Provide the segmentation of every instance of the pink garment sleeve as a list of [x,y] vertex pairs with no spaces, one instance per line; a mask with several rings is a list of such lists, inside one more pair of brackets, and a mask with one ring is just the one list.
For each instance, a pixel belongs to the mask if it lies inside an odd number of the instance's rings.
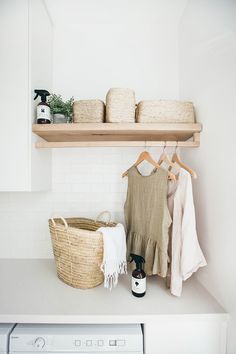
[[199,244],[196,229],[195,211],[193,199],[192,188],[192,183],[190,174],[185,174],[184,183],[182,190],[181,200],[182,202],[182,231],[181,229],[182,237],[182,245],[180,261],[180,272],[183,280],[187,279],[195,272],[201,267],[205,266],[207,264]]

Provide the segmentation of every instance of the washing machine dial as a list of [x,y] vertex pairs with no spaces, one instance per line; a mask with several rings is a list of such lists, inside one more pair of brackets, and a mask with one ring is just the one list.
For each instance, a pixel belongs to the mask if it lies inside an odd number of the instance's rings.
[[35,339],[34,343],[34,347],[38,349],[42,349],[45,345],[45,339],[43,337],[39,337]]

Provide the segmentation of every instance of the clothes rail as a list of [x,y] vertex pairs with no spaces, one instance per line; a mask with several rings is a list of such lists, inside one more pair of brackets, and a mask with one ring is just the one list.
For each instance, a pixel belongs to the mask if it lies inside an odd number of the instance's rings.
[[[144,147],[142,146],[151,147],[176,147],[176,141],[102,141],[70,142],[49,142],[39,141],[35,143],[37,148],[66,148],[89,147]],[[178,147],[185,148],[192,148],[201,146],[199,141],[178,141]]]

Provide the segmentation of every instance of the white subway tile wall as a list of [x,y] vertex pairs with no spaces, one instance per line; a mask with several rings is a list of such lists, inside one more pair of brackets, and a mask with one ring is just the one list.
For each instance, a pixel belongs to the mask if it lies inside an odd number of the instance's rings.
[[[54,216],[80,216],[94,218],[103,210],[110,210],[113,221],[124,222],[123,208],[126,196],[127,178],[121,179],[122,173],[132,165],[143,148],[77,148],[73,149],[54,149],[52,163],[52,190],[48,192],[27,193],[19,192],[0,193],[0,221],[1,225],[0,240],[0,258],[53,258],[47,219]],[[150,153],[158,159],[162,149],[154,148],[149,148]],[[152,166],[143,164],[140,168],[141,173],[148,174]]]

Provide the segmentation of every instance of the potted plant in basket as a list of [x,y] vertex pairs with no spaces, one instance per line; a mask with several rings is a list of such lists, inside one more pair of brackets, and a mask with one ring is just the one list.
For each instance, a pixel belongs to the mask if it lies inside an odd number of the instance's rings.
[[61,95],[51,94],[49,97],[48,102],[50,106],[51,113],[53,116],[53,123],[71,123],[72,121],[72,114],[73,110],[72,108],[74,100],[74,98],[72,97],[66,101],[63,100]]

